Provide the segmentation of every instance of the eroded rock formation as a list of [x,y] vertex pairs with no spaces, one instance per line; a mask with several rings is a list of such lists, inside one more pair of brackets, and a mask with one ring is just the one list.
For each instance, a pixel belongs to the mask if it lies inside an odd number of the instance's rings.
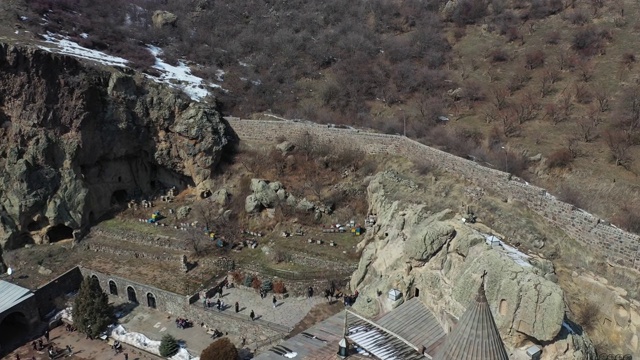
[[356,310],[373,317],[400,304],[401,300],[393,302],[385,295],[391,289],[399,289],[406,299],[418,295],[422,302],[432,310],[446,331],[453,326],[473,297],[480,283],[480,275],[487,270],[486,294],[505,343],[512,349],[535,343],[544,347],[544,359],[586,359],[588,354],[593,354],[593,346],[586,336],[571,334],[563,324],[566,310],[562,290],[553,280],[553,266],[549,261],[519,253],[514,249],[488,244],[488,228],[463,223],[451,209],[433,213],[427,205],[411,203],[395,195],[400,193],[409,194],[412,199],[419,199],[419,191],[415,184],[390,171],[373,176],[368,187],[368,197],[371,213],[377,214],[377,224],[369,229],[360,247],[363,251],[358,269],[352,276],[351,287],[361,293],[355,305]]
[[150,81],[128,69],[113,69],[86,64],[75,58],[26,47],[0,44],[0,191],[0,246],[11,249],[31,241],[48,241],[47,237],[66,237],[111,210],[114,204],[126,202],[128,198],[152,194],[165,187],[208,187],[211,173],[217,164],[225,147],[234,136],[215,108],[194,102],[171,89]]

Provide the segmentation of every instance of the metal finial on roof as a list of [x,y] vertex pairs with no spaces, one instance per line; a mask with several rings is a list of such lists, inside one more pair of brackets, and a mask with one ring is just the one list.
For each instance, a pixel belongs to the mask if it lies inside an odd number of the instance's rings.
[[478,290],[478,294],[476,296],[476,301],[480,303],[487,303],[487,300],[484,287],[485,285],[485,279],[487,275],[487,271],[485,270],[481,276],[481,283]]

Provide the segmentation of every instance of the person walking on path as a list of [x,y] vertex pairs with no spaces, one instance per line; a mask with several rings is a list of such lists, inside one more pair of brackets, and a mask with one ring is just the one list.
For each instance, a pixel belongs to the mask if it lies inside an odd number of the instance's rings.
[[72,351],[71,347],[68,345],[66,347],[66,351],[67,351],[70,356],[72,352]]
[[44,336],[47,341],[48,344],[49,342],[49,332],[50,331],[46,330],[45,329]]
[[124,360],[128,360],[128,353],[124,353]]
[[253,310],[252,310],[250,314],[250,317],[253,322],[255,318],[255,314]]
[[238,313],[239,311],[239,304],[236,300],[235,305],[235,312]]
[[277,300],[275,295],[274,294],[272,301],[274,309],[276,308]]
[[34,351],[37,350],[37,345],[35,341],[32,341],[32,346]]
[[219,289],[219,298],[222,298],[223,296],[223,289],[222,285]]
[[207,300],[209,299],[205,298],[203,300],[203,307],[206,308],[207,306]]

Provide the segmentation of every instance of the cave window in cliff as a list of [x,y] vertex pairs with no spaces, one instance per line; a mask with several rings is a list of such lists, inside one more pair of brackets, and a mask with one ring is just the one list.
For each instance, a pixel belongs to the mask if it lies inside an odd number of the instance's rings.
[[73,230],[72,228],[62,224],[60,224],[50,228],[47,232],[47,234],[50,243],[51,243],[67,239],[73,239]]
[[128,198],[128,194],[126,190],[118,190],[114,191],[111,197],[111,204],[113,205],[126,203]]

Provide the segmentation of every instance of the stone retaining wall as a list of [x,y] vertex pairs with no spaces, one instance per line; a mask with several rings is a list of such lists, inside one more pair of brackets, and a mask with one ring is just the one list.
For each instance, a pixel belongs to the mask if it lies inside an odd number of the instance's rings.
[[[103,273],[87,268],[79,267],[83,277],[92,276],[97,277],[101,287],[106,292],[126,300],[130,300],[128,296],[128,288],[132,288],[140,306],[149,306],[148,299],[148,294],[152,294],[155,299],[156,308],[161,311],[169,313],[175,316],[183,316],[188,308],[188,296],[181,295],[147,285],[135,282],[128,279],[113,275]],[[117,294],[113,294],[110,287],[111,280],[117,287]]]
[[389,154],[402,156],[413,161],[430,163],[443,170],[458,176],[476,185],[504,195],[510,199],[523,202],[531,209],[565,231],[568,235],[591,249],[605,255],[610,262],[640,270],[640,236],[622,230],[595,216],[564,202],[560,201],[543,189],[529,184],[522,180],[503,172],[482,166],[476,163],[424,145],[403,136],[380,134],[354,129],[339,129],[306,122],[227,119],[240,139],[247,141],[264,141],[273,142],[282,137],[293,140],[307,132],[322,141],[328,142],[333,146],[356,147],[370,154]]

